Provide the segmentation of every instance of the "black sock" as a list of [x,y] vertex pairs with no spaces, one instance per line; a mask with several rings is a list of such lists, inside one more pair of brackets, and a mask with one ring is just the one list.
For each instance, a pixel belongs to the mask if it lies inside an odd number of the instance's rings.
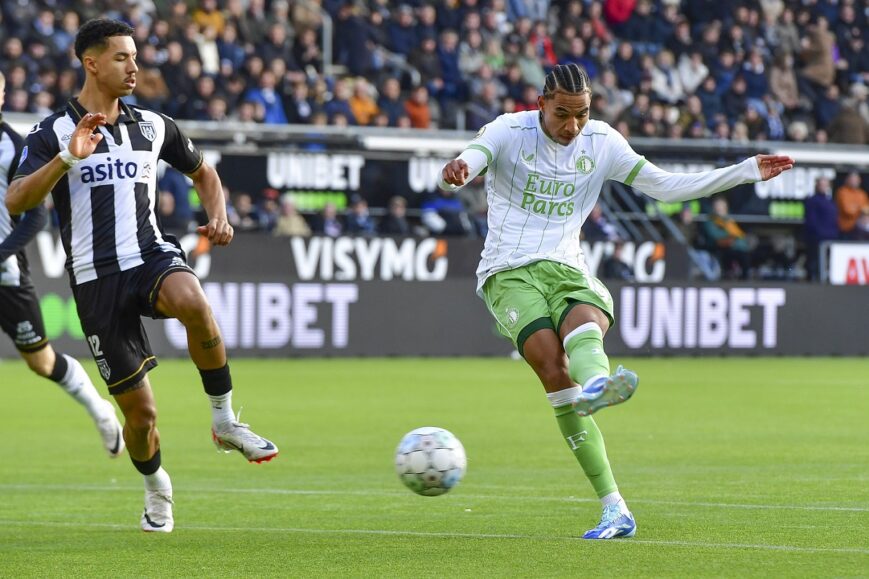
[[131,460],[135,468],[143,475],[147,476],[155,473],[161,467],[161,454],[159,448],[152,457],[145,461],[138,461],[131,457]]
[[205,370],[199,369],[203,385],[206,393],[211,396],[220,396],[232,391],[232,382],[228,362],[224,367],[216,369]]
[[60,352],[56,352],[54,366],[48,378],[55,382],[60,382],[65,377],[69,367],[69,365],[64,355]]

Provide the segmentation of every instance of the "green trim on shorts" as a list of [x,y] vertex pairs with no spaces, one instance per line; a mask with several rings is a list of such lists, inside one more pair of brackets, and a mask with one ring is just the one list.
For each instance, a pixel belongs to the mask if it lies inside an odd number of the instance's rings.
[[580,305],[589,305],[596,308],[604,313],[608,319],[611,328],[615,323],[612,314],[597,304],[586,301],[576,300],[568,300],[568,306],[563,311],[558,322],[556,332],[560,334],[561,328],[567,316],[574,307]]
[[532,321],[519,332],[516,345],[520,355],[524,356],[524,343],[532,334],[541,329],[550,329],[555,330],[552,323],[551,319],[547,317],[542,317]]

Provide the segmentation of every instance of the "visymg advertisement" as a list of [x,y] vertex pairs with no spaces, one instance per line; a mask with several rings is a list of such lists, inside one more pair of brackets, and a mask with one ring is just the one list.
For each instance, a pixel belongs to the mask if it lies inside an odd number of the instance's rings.
[[[181,240],[221,326],[224,341],[233,356],[276,357],[357,356],[508,356],[514,347],[499,335],[482,301],[476,296],[474,272],[481,247],[480,240],[419,238],[278,238],[262,235],[239,235],[228,248],[211,248],[194,234]],[[666,280],[664,263],[648,261],[645,250],[634,248],[634,268],[644,268],[646,283],[607,283],[615,301],[617,322],[605,339],[610,355],[869,355],[869,312],[864,288],[802,284],[756,285],[734,284],[700,285]],[[48,337],[62,350],[80,356],[88,356],[65,271],[63,250],[52,235],[43,233],[29,251],[33,279],[40,294]],[[145,321],[151,344],[157,356],[186,357],[185,329],[175,320]],[[0,357],[16,356],[10,340],[0,338]],[[590,262],[599,263],[600,248],[585,247]]]

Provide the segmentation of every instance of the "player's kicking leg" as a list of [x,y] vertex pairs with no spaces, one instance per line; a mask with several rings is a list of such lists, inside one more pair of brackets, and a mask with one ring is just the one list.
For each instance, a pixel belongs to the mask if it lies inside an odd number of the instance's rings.
[[92,419],[100,435],[105,449],[111,458],[116,458],[124,451],[125,443],[122,434],[122,428],[117,418],[114,406],[107,400],[100,396],[83,367],[76,359],[62,353],[56,353],[50,344],[37,351],[21,351],[21,356],[35,373],[53,381],[85,408]]
[[[619,366],[614,374],[609,375],[609,361],[604,351],[602,338],[610,323],[601,309],[586,304],[574,305],[566,315],[560,329],[563,349],[568,358],[568,375],[575,387],[548,395],[556,411],[560,425],[572,450],[583,463],[581,453],[590,452],[599,458],[590,460],[592,469],[586,471],[603,505],[603,512],[599,525],[582,535],[587,539],[607,539],[619,537],[632,537],[636,532],[636,523],[616,485],[607,459],[602,436],[590,414],[602,409],[628,400],[636,390],[639,381],[636,374]],[[574,444],[570,434],[573,430],[579,433],[579,437],[591,443],[587,449],[580,448],[585,442]],[[597,486],[592,476],[599,473],[601,478]],[[600,462],[595,469],[594,462]]]
[[250,462],[260,463],[269,461],[278,455],[278,448],[270,441],[254,433],[248,425],[239,421],[232,411],[232,380],[224,346],[217,323],[198,280],[186,267],[167,274],[159,288],[155,310],[161,314],[178,319],[186,328],[190,356],[199,370],[203,385],[212,407],[212,438],[218,449],[227,452],[238,451]]

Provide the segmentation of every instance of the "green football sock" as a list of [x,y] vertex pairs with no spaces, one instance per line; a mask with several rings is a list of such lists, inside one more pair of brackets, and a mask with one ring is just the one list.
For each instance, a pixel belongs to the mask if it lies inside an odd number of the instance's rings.
[[569,365],[568,369],[570,378],[578,385],[585,385],[589,379],[599,376],[609,376],[610,372],[609,360],[604,350],[602,332],[600,327],[593,322],[582,325],[566,336],[564,343],[564,347],[569,359]]
[[592,417],[580,417],[573,410],[571,404],[555,408],[556,418],[561,431],[599,498],[603,497],[618,490],[608,459],[603,438],[600,431]]

